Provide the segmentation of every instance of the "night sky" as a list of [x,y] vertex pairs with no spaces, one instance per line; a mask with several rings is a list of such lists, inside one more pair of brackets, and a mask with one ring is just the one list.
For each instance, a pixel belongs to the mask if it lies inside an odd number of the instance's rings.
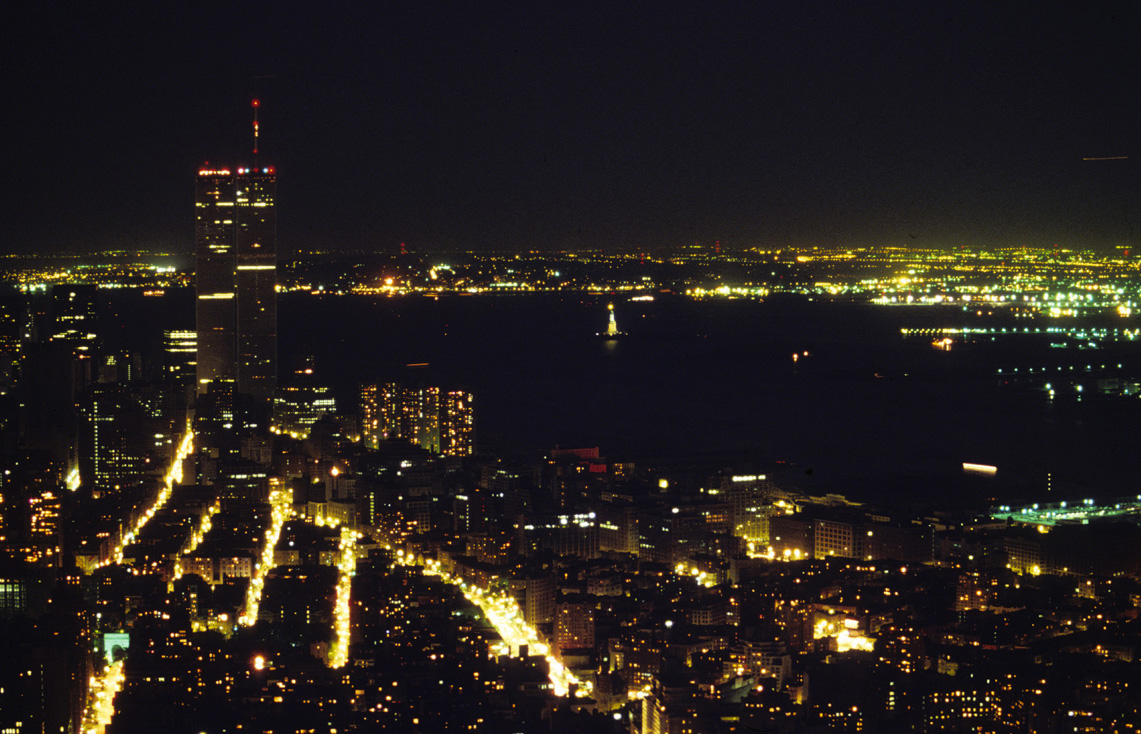
[[[193,181],[198,166],[249,161],[249,99],[261,98],[262,160],[279,171],[279,246],[282,252],[331,248],[393,251],[403,241],[417,251],[599,247],[615,251],[719,240],[727,246],[852,245],[996,246],[1023,245],[1112,248],[1141,238],[1138,53],[1136,4],[968,3],[460,3],[146,3],[125,11],[115,3],[26,3],[4,12],[2,129],[5,175],[1,252],[23,252],[125,248],[191,252],[193,239]],[[1131,156],[1127,161],[1082,162],[1091,156]]]

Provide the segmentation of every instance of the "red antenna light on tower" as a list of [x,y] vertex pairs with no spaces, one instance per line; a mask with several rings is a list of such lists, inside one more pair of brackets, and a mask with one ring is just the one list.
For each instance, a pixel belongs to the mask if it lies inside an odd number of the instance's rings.
[[258,153],[258,136],[259,132],[258,117],[258,109],[260,106],[260,101],[257,99],[253,99],[251,103],[253,110],[253,134],[254,138],[253,153],[256,157]]

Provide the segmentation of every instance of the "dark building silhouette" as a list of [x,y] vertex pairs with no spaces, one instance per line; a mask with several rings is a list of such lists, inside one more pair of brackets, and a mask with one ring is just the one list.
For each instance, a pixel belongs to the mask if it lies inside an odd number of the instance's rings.
[[51,294],[51,314],[52,318],[51,341],[64,344],[79,352],[89,352],[98,342],[96,299],[96,287],[92,285],[79,285],[71,284],[53,286]]

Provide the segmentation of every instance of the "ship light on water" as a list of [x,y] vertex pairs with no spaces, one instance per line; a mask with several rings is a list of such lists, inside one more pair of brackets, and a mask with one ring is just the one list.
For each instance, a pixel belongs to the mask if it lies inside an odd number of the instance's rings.
[[963,472],[987,475],[995,475],[997,471],[997,466],[976,463],[962,462]]

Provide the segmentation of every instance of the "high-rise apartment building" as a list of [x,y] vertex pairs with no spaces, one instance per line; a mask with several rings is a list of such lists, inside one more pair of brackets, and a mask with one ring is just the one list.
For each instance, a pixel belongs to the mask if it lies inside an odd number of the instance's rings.
[[440,413],[439,436],[439,449],[442,454],[453,456],[471,455],[475,453],[475,436],[474,399],[471,393],[460,390],[453,390],[442,394]]
[[204,168],[198,172],[196,191],[196,262],[197,382],[199,395],[208,391],[212,382],[234,381],[238,392],[269,402],[276,386],[276,175],[273,167]]
[[382,404],[383,394],[376,383],[361,385],[360,406],[360,423],[362,438],[366,445],[372,448],[377,448],[380,439],[381,425],[381,416],[380,412]]
[[375,447],[380,440],[404,439],[433,452],[449,456],[465,456],[475,453],[475,419],[473,394],[462,390],[443,390],[438,387],[411,388],[397,383],[387,383],[380,385],[361,385],[361,408],[362,431],[366,443]]
[[554,619],[554,646],[560,655],[568,650],[593,648],[595,644],[595,604],[589,597],[579,596],[578,597],[565,599],[556,603]]

